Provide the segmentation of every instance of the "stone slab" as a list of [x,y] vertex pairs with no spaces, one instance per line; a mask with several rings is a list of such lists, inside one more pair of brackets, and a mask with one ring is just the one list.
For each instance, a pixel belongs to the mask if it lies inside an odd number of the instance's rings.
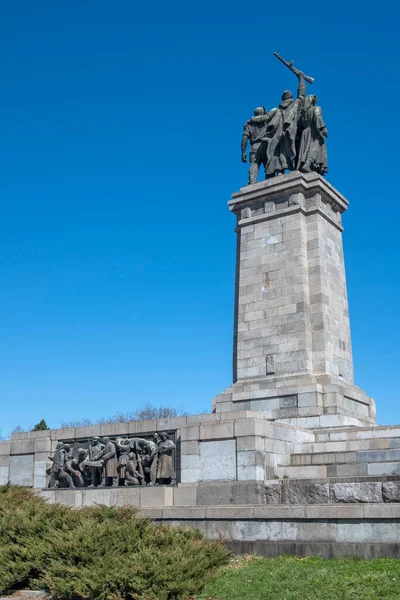
[[282,504],[282,482],[277,482],[275,483],[269,483],[265,485],[265,498],[267,504]]
[[381,543],[372,543],[366,544],[362,543],[344,542],[340,543],[332,542],[272,541],[231,541],[226,543],[229,549],[235,554],[258,555],[272,558],[287,555],[295,555],[300,557],[313,556],[319,556],[327,558],[340,558],[352,556],[356,556],[365,559],[373,559],[389,557],[396,559],[400,558],[400,548],[399,544]]
[[10,454],[14,455],[33,454],[35,450],[35,439],[23,439],[21,440],[12,440],[11,445]]
[[234,499],[233,490],[233,482],[212,482],[199,484],[197,494],[197,501],[198,505],[228,505],[232,504]]
[[211,440],[228,439],[233,438],[234,434],[234,422],[219,422],[217,423],[208,423],[200,426],[200,440]]
[[400,482],[396,481],[387,481],[382,483],[382,490],[383,498],[384,502],[400,502]]
[[340,503],[377,503],[382,502],[382,483],[378,482],[364,482],[360,483],[339,483],[331,485],[331,489],[333,501]]
[[0,485],[7,485],[7,484],[9,481],[9,467],[7,466],[0,467]]
[[400,475],[400,462],[385,462],[383,463],[371,463],[367,465],[367,469],[368,475]]
[[9,455],[10,453],[11,446],[11,442],[9,441],[2,441],[4,442],[0,442],[0,455]]
[[361,451],[357,452],[357,459],[362,462],[390,462],[400,461],[400,449],[389,449],[387,450],[377,450]]
[[197,485],[190,486],[184,486],[178,485],[178,487],[174,488],[174,506],[197,506]]
[[32,487],[34,482],[34,454],[26,455],[14,455],[10,456],[9,479],[11,484],[29,487]]
[[283,500],[285,504],[303,505],[314,504],[328,504],[330,496],[328,483],[322,484],[302,482],[292,482],[286,485],[286,481],[282,486],[283,494]]
[[200,444],[200,480],[219,481],[235,480],[237,477],[236,452],[236,442],[233,438],[229,440],[211,441],[202,441]]
[[153,487],[141,487],[140,492],[140,506],[144,508],[149,507],[154,507],[173,506],[174,496],[174,488],[167,486],[155,486]]
[[233,482],[233,504],[256,505],[261,505],[265,503],[265,488],[264,484],[257,481],[245,480],[247,481],[237,481]]
[[0,453],[0,468],[3,467],[7,467],[8,469],[10,462],[10,455],[1,455]]

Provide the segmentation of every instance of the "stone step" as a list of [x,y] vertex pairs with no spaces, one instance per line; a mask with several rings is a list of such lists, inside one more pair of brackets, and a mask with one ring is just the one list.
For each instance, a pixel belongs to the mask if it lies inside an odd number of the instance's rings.
[[385,437],[383,438],[359,439],[343,441],[334,441],[307,443],[294,445],[294,453],[298,454],[303,453],[320,453],[350,451],[375,450],[393,449],[400,448],[400,437]]
[[400,474],[396,475],[386,476],[377,476],[373,475],[369,476],[352,476],[330,477],[314,479],[290,479],[286,478],[280,479],[270,479],[264,481],[264,485],[271,485],[278,482],[285,484],[291,485],[295,483],[307,482],[310,483],[341,483],[368,482],[375,481],[381,483],[391,481],[397,482],[400,486]]
[[283,478],[310,479],[332,477],[373,476],[400,475],[400,461],[396,462],[384,461],[386,462],[357,462],[340,464],[306,465],[293,466],[280,465],[275,468],[275,474],[279,479]]
[[322,428],[313,430],[316,438],[316,442],[341,441],[384,438],[400,438],[400,425],[396,425],[394,426],[355,427],[337,428]]
[[400,462],[400,448],[396,449],[380,450],[366,450],[355,452],[346,452],[298,453],[292,453],[290,466],[323,465],[334,464],[365,463]]
[[[325,503],[319,506],[315,506],[316,503],[303,502],[303,504],[295,506],[291,505],[239,505],[219,505],[204,507],[197,506],[183,507],[148,508],[141,511],[142,515],[157,521],[164,520],[181,521],[196,520],[200,522],[206,519],[220,520],[225,519],[246,521],[252,518],[260,520],[283,519],[299,519],[303,518],[316,519],[326,518],[330,520],[343,519],[361,519],[365,517],[372,519],[400,519],[400,503],[379,503],[373,500],[369,502],[362,502],[358,504],[353,502],[343,503]],[[214,538],[219,540],[218,531],[215,525],[209,528],[214,531]],[[239,532],[241,528],[236,528]]]
[[324,465],[333,464],[344,464],[357,462],[357,452],[331,452],[327,453],[324,452],[320,453],[295,453],[291,454],[290,462],[290,466]]
[[356,478],[349,478],[342,480],[335,478],[324,480],[292,480],[268,481],[265,485],[265,496],[267,505],[273,504],[300,505],[304,504],[369,503],[400,503],[400,479],[387,480],[383,478],[372,478],[365,478],[361,481]]

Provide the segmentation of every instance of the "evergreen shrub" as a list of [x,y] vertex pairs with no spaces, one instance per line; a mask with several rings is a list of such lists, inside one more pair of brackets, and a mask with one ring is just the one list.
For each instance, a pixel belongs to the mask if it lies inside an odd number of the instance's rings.
[[222,544],[206,541],[198,530],[188,530],[156,524],[140,516],[136,508],[111,508],[103,506],[88,507],[78,510],[65,506],[49,504],[26,488],[3,486],[0,490],[0,594],[11,588],[45,589],[57,600],[183,600],[201,591],[205,585],[216,577],[217,568],[229,562],[230,554]]

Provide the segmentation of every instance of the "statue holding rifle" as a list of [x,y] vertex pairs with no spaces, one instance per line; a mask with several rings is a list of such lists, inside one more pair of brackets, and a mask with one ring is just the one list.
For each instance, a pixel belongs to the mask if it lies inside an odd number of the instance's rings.
[[242,161],[247,163],[246,149],[249,140],[251,147],[249,158],[250,166],[248,184],[256,183],[260,166],[264,166],[265,178],[284,174],[286,170],[299,170],[304,173],[313,171],[323,175],[327,172],[327,161],[326,146],[327,130],[322,117],[322,109],[316,105],[317,99],[315,95],[306,96],[306,82],[313,84],[314,79],[294,67],[293,62],[287,62],[278,53],[273,54],[298,77],[298,86],[297,96],[295,100],[291,91],[287,90],[283,93],[279,107],[268,111],[263,107],[256,109],[253,118],[246,122],[242,138]]

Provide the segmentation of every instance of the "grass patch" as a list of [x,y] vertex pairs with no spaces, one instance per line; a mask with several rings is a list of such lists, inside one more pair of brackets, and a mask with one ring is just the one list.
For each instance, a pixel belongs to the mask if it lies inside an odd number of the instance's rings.
[[254,557],[236,558],[229,567],[224,567],[221,571],[222,577],[207,586],[202,595],[195,597],[199,600],[348,600],[395,600],[400,599],[400,560],[388,559],[365,560],[357,558],[327,559],[316,557],[299,558],[286,556],[271,559]]

